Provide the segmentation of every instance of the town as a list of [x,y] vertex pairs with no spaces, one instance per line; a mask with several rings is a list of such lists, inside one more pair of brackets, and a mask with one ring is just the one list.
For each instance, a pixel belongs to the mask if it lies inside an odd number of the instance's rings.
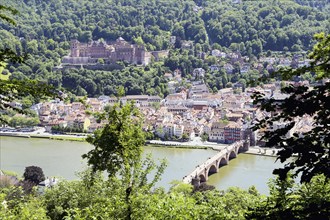
[[[259,86],[249,87],[241,81],[234,83],[228,82],[225,89],[213,89],[205,82],[208,74],[217,74],[217,72],[222,71],[229,75],[239,74],[244,75],[254,72],[261,77],[264,73],[269,74],[281,68],[289,67],[294,68],[308,66],[311,60],[307,59],[304,53],[296,54],[291,57],[281,53],[274,56],[263,56],[251,63],[247,56],[242,56],[239,51],[233,52],[224,52],[217,49],[211,49],[208,54],[201,52],[198,56],[205,61],[211,58],[217,61],[209,63],[208,69],[196,68],[190,73],[190,78],[183,77],[182,71],[178,69],[164,73],[163,78],[167,81],[168,95],[164,97],[145,95],[129,95],[119,98],[102,95],[97,98],[77,97],[77,101],[69,102],[58,99],[33,105],[30,109],[36,113],[40,121],[39,125],[45,128],[46,133],[73,133],[78,132],[91,133],[105,125],[105,121],[98,120],[96,114],[101,112],[119,102],[124,103],[133,101],[144,116],[144,130],[149,133],[146,138],[177,141],[188,141],[198,137],[205,141],[228,144],[243,140],[249,140],[251,145],[262,145],[262,142],[258,142],[259,131],[251,131],[255,120],[270,116],[255,107],[251,96],[254,92],[264,93],[267,97],[279,100],[286,98],[280,91],[282,87],[292,83],[309,86],[309,81],[299,78],[293,82],[281,82],[277,81]],[[168,56],[168,51],[159,51],[147,52],[143,46],[129,43],[120,37],[112,45],[100,40],[91,42],[87,44],[75,40],[71,40],[71,49],[69,55],[63,58],[63,64],[70,68],[82,65],[108,64],[118,61],[125,61],[131,64],[148,65],[152,56],[158,60],[162,60]],[[309,131],[312,127],[312,118],[304,118],[289,132]],[[191,41],[181,41],[181,47],[185,50],[193,46]],[[21,103],[15,102],[10,104],[19,108]],[[273,129],[277,129],[285,124],[275,124]],[[172,45],[176,42],[176,38],[172,35],[171,40]],[[20,131],[32,131],[27,128],[21,128]],[[3,127],[2,131],[13,131]]]
[[[201,137],[205,141],[230,144],[242,140],[250,140],[251,145],[256,145],[258,138],[258,131],[252,131],[251,127],[256,119],[260,119],[267,116],[265,112],[261,111],[253,105],[252,94],[257,91],[264,93],[270,98],[280,100],[286,97],[279,92],[282,84],[277,82],[269,84],[264,84],[263,87],[256,87],[246,88],[244,92],[235,90],[231,88],[220,89],[216,94],[210,93],[206,85],[201,81],[193,81],[191,88],[183,90],[177,93],[172,93],[163,99],[158,96],[138,95],[125,96],[120,98],[105,96],[101,96],[97,98],[87,98],[82,102],[78,102],[66,103],[60,100],[54,100],[47,102],[39,103],[31,107],[38,115],[41,126],[45,127],[46,132],[56,132],[60,131],[73,132],[84,132],[91,133],[105,125],[107,121],[100,121],[95,117],[95,113],[101,112],[119,102],[124,103],[133,101],[144,116],[144,130],[152,134],[151,138],[155,139],[185,141],[191,140],[195,137]],[[312,119],[307,116],[292,129],[292,132],[306,131],[312,128]],[[168,82],[169,87],[175,83],[175,75],[172,80]],[[275,124],[274,129],[281,127],[281,124]],[[307,84],[309,82],[298,82]]]

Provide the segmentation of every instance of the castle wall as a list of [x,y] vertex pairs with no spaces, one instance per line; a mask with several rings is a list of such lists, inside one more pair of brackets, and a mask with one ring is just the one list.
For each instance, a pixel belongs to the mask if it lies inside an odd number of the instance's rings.
[[[111,62],[112,63],[119,61],[125,61],[129,63],[136,64],[149,65],[151,58],[151,53],[146,51],[144,46],[132,45],[127,42],[122,38],[118,38],[113,45],[108,45],[107,43],[99,41],[93,41],[89,44],[81,43],[77,40],[71,40],[71,51],[69,56],[63,59],[66,63],[77,64],[86,64],[86,60],[91,61],[95,59],[102,58]],[[77,59],[82,58],[84,59]]]

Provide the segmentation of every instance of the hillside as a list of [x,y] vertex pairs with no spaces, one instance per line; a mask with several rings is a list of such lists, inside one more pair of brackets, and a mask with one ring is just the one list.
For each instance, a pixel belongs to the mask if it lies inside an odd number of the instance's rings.
[[[281,51],[296,52],[310,50],[314,42],[312,39],[314,34],[322,31],[328,33],[330,29],[329,7],[320,7],[327,4],[326,0],[314,7],[303,6],[304,1],[297,2],[286,0],[264,1],[244,1],[236,4],[232,1],[226,0],[219,1],[211,0],[207,1],[143,0],[101,0],[97,1],[81,0],[3,0],[2,4],[11,6],[19,10],[20,14],[14,18],[17,22],[17,27],[6,23],[0,23],[0,47],[10,47],[19,54],[25,52],[29,53],[30,57],[23,66],[8,65],[8,69],[14,78],[23,79],[27,77],[46,81],[58,87],[63,87],[79,95],[87,95],[114,94],[115,88],[119,85],[124,85],[129,95],[129,87],[140,87],[135,89],[131,89],[133,94],[148,94],[166,93],[165,85],[162,85],[162,79],[141,88],[146,76],[143,71],[137,70],[137,74],[133,74],[129,69],[113,72],[106,71],[101,72],[89,71],[88,77],[79,70],[71,71],[71,75],[77,74],[76,81],[70,82],[74,86],[68,85],[64,71],[55,71],[54,67],[59,65],[63,56],[68,54],[70,46],[70,40],[77,39],[82,42],[101,39],[112,42],[120,36],[129,42],[143,44],[149,50],[171,49],[170,54],[177,54],[177,57],[166,62],[150,69],[147,82],[154,80],[155,76],[162,77],[163,72],[179,68],[186,74],[190,74],[191,69],[205,66],[204,61],[197,58],[197,51],[209,53],[211,47],[223,50],[240,51],[241,55],[256,56],[268,51]],[[195,52],[173,51],[186,41],[192,41]],[[170,42],[170,36],[176,36],[176,41],[173,46]],[[105,76],[111,76],[105,84]],[[133,82],[128,84],[129,78]],[[77,80],[84,75],[83,79]],[[114,79],[110,80],[115,75]]]

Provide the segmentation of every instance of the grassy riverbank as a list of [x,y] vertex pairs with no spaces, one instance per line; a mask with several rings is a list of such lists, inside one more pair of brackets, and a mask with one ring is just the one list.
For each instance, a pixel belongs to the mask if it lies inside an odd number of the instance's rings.
[[155,147],[170,148],[177,148],[192,149],[210,149],[214,150],[210,147],[204,146],[198,146],[182,145],[164,145],[158,144],[160,145],[156,144],[146,144],[146,146]]
[[85,142],[86,140],[86,138],[84,137],[65,136],[58,135],[48,136],[34,135],[30,135],[30,138],[40,138],[54,140],[70,141],[74,141]]
[[50,135],[32,134],[23,134],[5,133],[0,133],[0,136],[16,137],[21,138],[30,138],[43,139],[56,140],[71,141],[75,141],[84,142],[86,141],[86,137],[78,137],[71,135],[73,136],[55,135]]
[[86,138],[84,137],[74,137],[58,136],[53,136],[49,138],[49,139],[53,140],[57,140],[70,141],[74,141],[85,142],[86,140]]

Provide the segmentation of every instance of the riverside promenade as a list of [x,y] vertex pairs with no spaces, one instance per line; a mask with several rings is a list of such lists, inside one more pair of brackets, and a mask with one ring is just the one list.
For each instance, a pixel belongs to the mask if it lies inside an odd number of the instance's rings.
[[208,141],[202,142],[200,138],[194,138],[196,139],[186,142],[170,141],[152,140],[148,141],[148,144],[154,145],[158,145],[168,147],[179,147],[196,148],[203,148],[203,147],[211,149],[218,151],[220,151],[224,149],[228,146],[230,145],[226,144],[220,144],[212,142],[206,142]]
[[[216,151],[220,151],[225,149],[229,146],[231,145],[227,144],[221,144],[213,142],[209,142],[207,141],[203,142],[198,138],[194,139],[194,140],[187,142],[168,141],[154,140],[148,141],[148,144],[163,146],[168,147],[185,147],[193,149],[194,148],[203,148],[203,147],[215,150]],[[277,157],[277,155],[278,149],[269,148],[265,148],[256,146],[250,146],[248,150],[244,152],[240,152],[244,154],[249,154],[261,156],[266,156]]]
[[53,139],[57,139],[61,140],[61,138],[69,140],[81,139],[82,140],[88,136],[85,134],[78,134],[80,135],[74,134],[54,134],[46,132],[44,128],[39,128],[36,130],[31,132],[13,131],[0,131],[0,137],[3,136],[13,137],[26,138],[36,138]]
[[277,157],[277,152],[278,154],[279,149],[269,148],[263,148],[256,146],[250,147],[252,146],[250,146],[248,151],[242,153],[246,154],[250,154],[255,155],[262,156]]

